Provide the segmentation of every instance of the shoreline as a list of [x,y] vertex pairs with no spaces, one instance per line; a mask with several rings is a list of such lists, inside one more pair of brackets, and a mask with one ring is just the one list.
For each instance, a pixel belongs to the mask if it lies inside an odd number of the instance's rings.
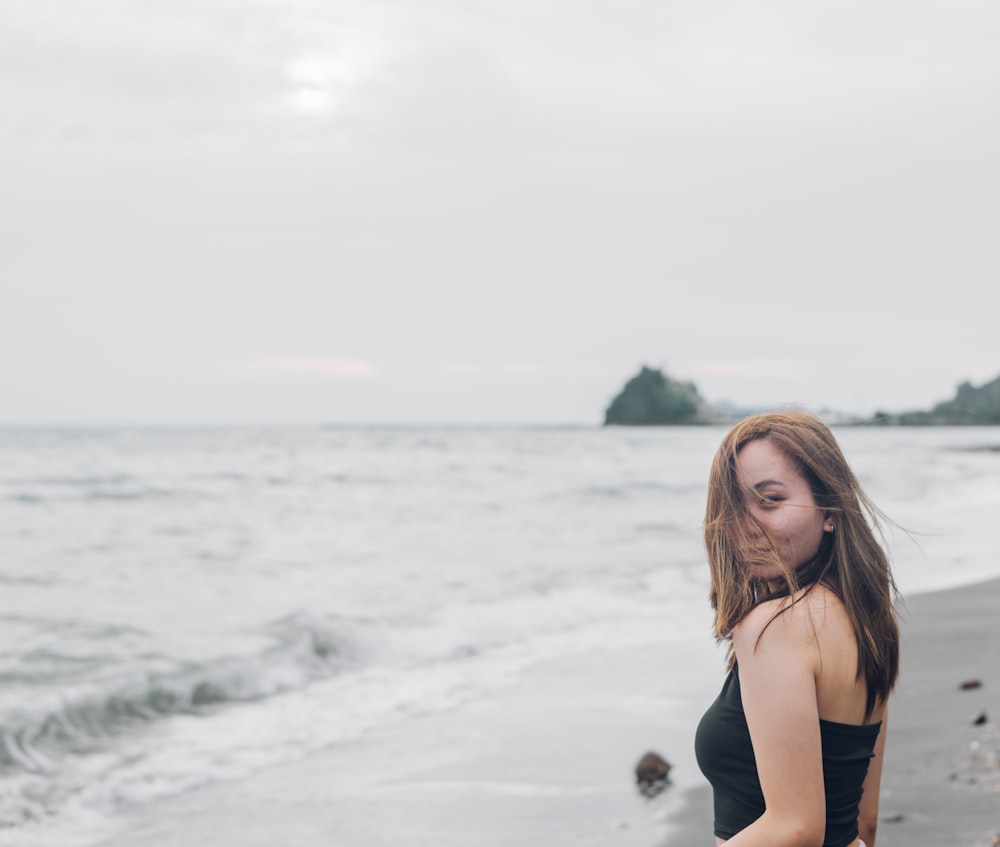
[[[212,785],[123,813],[121,829],[99,847],[180,847],[195,842],[227,847],[254,847],[291,842],[298,847],[394,847],[402,843],[443,847],[499,847],[515,841],[526,847],[652,847],[684,826],[686,804],[703,789],[693,756],[693,705],[708,701],[724,675],[721,660],[708,636],[695,644],[670,645],[655,643],[618,647],[546,661],[527,670],[513,686],[447,712],[420,716],[307,759],[282,765],[235,783]],[[637,789],[633,767],[650,748],[659,752],[673,765],[673,784],[656,798],[645,798]],[[710,832],[710,815],[697,823],[701,833]]]
[[[693,758],[693,733],[701,713],[716,695],[723,675],[721,656],[707,636],[681,645],[641,644],[548,661],[531,668],[511,687],[452,711],[417,717],[354,743],[229,784],[216,784],[123,813],[121,830],[100,847],[180,847],[194,842],[225,847],[253,847],[289,842],[301,847],[394,847],[402,843],[440,847],[499,847],[514,841],[525,847],[689,847],[713,847],[711,793]],[[877,847],[987,847],[1000,832],[1000,736],[1000,634],[994,620],[1000,601],[1000,578],[905,598],[902,613],[902,672],[890,706]],[[655,749],[674,765],[672,786],[650,801],[638,793],[631,768],[646,749]],[[975,677],[982,687],[962,691],[959,684]],[[981,712],[988,716],[983,726],[972,722]]]

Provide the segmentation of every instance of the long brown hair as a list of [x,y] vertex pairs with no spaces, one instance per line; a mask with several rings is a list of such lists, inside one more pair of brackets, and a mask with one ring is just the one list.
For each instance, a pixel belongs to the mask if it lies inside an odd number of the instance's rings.
[[[866,717],[872,713],[875,703],[885,700],[898,677],[899,635],[895,608],[896,590],[886,554],[876,538],[882,514],[866,496],[829,428],[812,414],[794,411],[751,416],[737,423],[725,437],[714,458],[710,474],[705,522],[705,539],[711,575],[710,599],[715,613],[714,630],[717,641],[731,640],[734,627],[759,601],[775,596],[794,595],[800,589],[823,583],[844,603],[855,633],[858,650],[858,678],[864,677],[867,688]],[[747,549],[752,520],[736,470],[736,457],[744,445],[758,439],[767,439],[787,456],[809,484],[818,507],[835,518],[836,532],[826,533],[815,557],[797,570],[775,556],[774,563],[783,574],[784,584],[779,590],[751,577],[750,569],[742,562],[741,551]]]

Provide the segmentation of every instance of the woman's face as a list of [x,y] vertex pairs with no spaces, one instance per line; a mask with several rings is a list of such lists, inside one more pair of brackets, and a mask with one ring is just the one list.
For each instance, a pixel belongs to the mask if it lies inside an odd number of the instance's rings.
[[749,548],[743,553],[744,559],[753,571],[754,579],[773,579],[782,576],[775,563],[775,557],[793,568],[798,568],[810,561],[818,552],[824,533],[833,531],[833,521],[818,508],[808,483],[785,453],[766,439],[758,439],[745,444],[736,457],[736,470],[752,520],[747,525]]

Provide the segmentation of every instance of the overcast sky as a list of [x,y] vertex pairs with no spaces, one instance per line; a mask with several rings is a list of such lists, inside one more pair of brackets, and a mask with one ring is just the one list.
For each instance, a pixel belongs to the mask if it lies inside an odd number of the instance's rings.
[[721,2],[654,0],[0,0],[0,276],[0,422],[598,422],[610,399],[643,362],[695,383],[709,401],[755,406],[803,405],[861,412],[923,408],[950,397],[963,379],[978,384],[999,375],[1000,6],[992,2]]

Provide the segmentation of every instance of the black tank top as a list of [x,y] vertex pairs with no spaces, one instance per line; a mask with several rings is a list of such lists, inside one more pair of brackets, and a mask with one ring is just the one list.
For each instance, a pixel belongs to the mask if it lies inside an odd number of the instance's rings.
[[[699,766],[714,789],[714,834],[721,839],[729,839],[761,816],[766,808],[760,784],[749,732],[743,710],[738,670],[735,666],[726,678],[721,693],[700,721],[695,738],[695,750]],[[824,847],[846,847],[858,837],[858,813],[863,784],[881,724],[855,725],[819,720],[827,816]]]

